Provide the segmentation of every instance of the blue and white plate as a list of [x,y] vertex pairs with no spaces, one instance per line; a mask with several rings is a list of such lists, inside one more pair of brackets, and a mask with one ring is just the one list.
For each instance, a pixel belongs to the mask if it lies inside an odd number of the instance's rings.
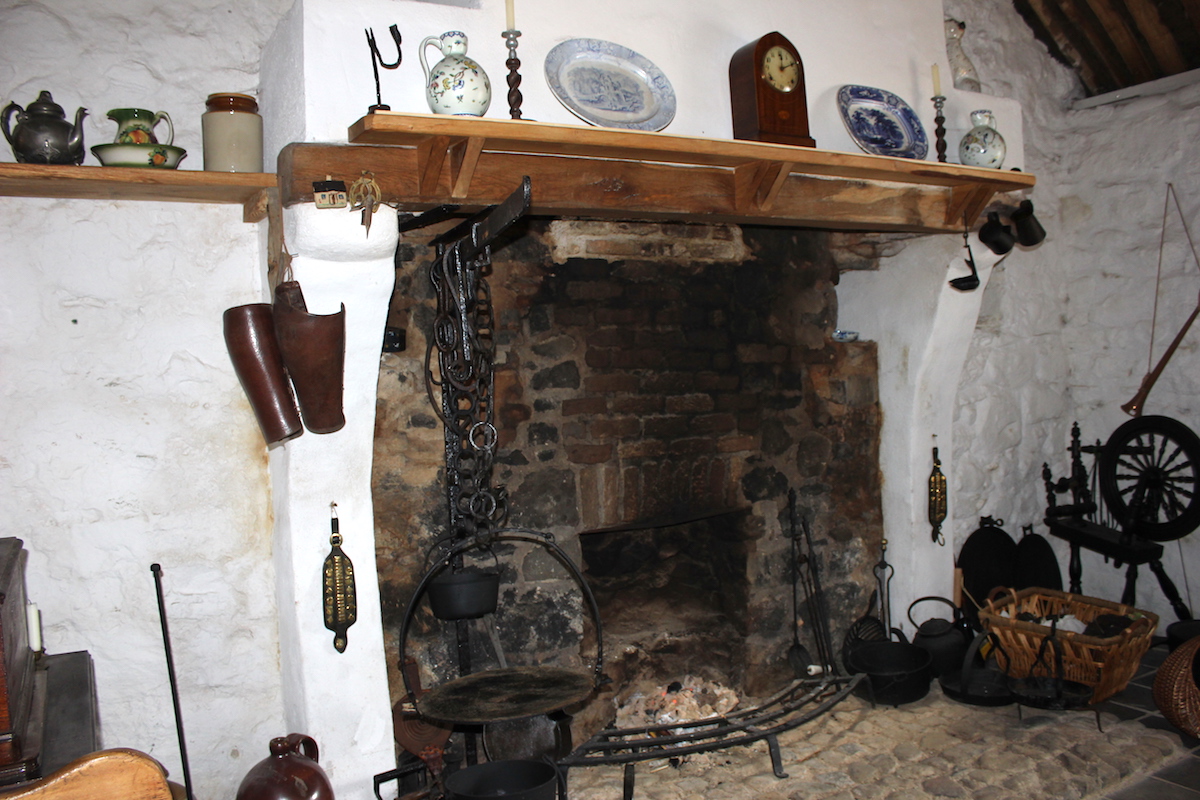
[[676,98],[669,80],[654,64],[636,52],[615,43],[594,39],[572,39],[556,45],[547,56],[544,67],[547,81],[556,98],[571,112],[590,124],[603,127],[656,131],[662,130],[672,121],[676,110]]
[[928,151],[928,141],[924,129],[914,111],[904,100],[886,90],[856,85],[845,85],[838,91],[838,106],[847,129],[861,149],[870,154],[917,159],[924,159]]

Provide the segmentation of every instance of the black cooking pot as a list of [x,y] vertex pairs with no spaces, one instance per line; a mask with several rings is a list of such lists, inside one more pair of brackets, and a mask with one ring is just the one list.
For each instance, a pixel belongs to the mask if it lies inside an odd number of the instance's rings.
[[[931,671],[935,678],[960,668],[971,640],[971,627],[964,620],[961,610],[951,601],[942,597],[928,596],[917,599],[908,608],[908,618],[917,630],[913,637],[912,644],[929,652],[931,656]],[[913,617],[914,606],[927,601],[935,601],[948,605],[952,611],[952,619],[932,618],[918,624]]]
[[493,800],[502,796],[506,800],[555,800],[557,769],[551,763],[525,760],[501,760],[479,764],[456,771],[445,779],[447,800]]
[[858,644],[848,655],[850,670],[855,673],[865,673],[868,677],[867,686],[872,703],[896,706],[920,700],[927,695],[932,680],[931,659],[929,652],[906,641],[899,631],[893,630],[902,641],[865,641]]
[[431,609],[437,618],[447,620],[474,619],[495,611],[497,607],[500,575],[498,571],[485,571],[471,566],[457,572],[445,571],[436,576],[429,584],[427,591]]
[[1200,620],[1180,620],[1167,625],[1166,634],[1169,651],[1173,652],[1178,647],[1193,638],[1200,635]]

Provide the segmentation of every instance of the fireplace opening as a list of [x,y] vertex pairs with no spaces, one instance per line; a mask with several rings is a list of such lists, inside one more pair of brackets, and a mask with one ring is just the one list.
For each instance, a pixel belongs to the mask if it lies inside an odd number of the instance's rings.
[[656,685],[692,675],[728,686],[740,686],[744,675],[748,629],[747,540],[742,528],[748,512],[741,510],[665,526],[584,533],[580,538],[583,572],[598,603],[608,654],[607,673],[624,687],[617,698],[646,685]]
[[[487,280],[494,309],[496,454],[493,484],[507,488],[511,525],[553,534],[599,597],[608,684],[586,711],[595,718],[576,728],[577,736],[612,721],[615,696],[635,684],[668,685],[689,675],[737,688],[750,698],[767,697],[791,676],[786,657],[792,631],[787,495],[794,488],[812,517],[835,641],[865,607],[882,532],[878,451],[880,421],[874,343],[835,343],[837,267],[826,235],[819,232],[660,223],[585,222],[530,220],[494,250]],[[447,530],[445,438],[426,391],[423,357],[436,316],[428,269],[435,255],[432,229],[403,238],[397,256],[397,287],[387,325],[406,329],[407,351],[385,354],[381,363],[373,475],[378,569],[393,700],[403,698],[395,636],[432,541]],[[591,653],[578,588],[540,548],[500,549],[501,604],[494,621],[503,648],[515,663],[542,663]],[[438,641],[416,652],[426,686],[456,677],[455,657],[421,612],[416,638]],[[494,650],[486,634],[475,633],[471,649]]]

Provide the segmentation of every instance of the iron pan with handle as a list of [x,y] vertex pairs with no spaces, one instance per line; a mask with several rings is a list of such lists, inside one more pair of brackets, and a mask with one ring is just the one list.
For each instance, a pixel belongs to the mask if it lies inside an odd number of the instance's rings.
[[945,695],[955,701],[977,706],[996,707],[1012,704],[1015,700],[1009,685],[1009,678],[1004,670],[999,669],[999,659],[996,667],[978,663],[978,655],[983,643],[989,639],[993,642],[994,652],[1004,654],[1006,669],[1008,661],[1007,653],[1002,649],[994,634],[984,631],[974,638],[965,655],[960,670],[947,673],[938,679]]

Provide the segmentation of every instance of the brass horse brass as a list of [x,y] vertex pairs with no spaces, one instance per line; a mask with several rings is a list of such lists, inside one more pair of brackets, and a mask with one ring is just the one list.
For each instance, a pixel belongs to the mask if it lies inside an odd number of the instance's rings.
[[330,538],[331,550],[323,564],[323,606],[325,627],[334,632],[334,647],[339,652],[344,652],[348,642],[347,629],[356,622],[357,616],[354,569],[351,561],[341,549],[342,540],[336,510],[336,503],[331,503],[331,522],[332,534]]

